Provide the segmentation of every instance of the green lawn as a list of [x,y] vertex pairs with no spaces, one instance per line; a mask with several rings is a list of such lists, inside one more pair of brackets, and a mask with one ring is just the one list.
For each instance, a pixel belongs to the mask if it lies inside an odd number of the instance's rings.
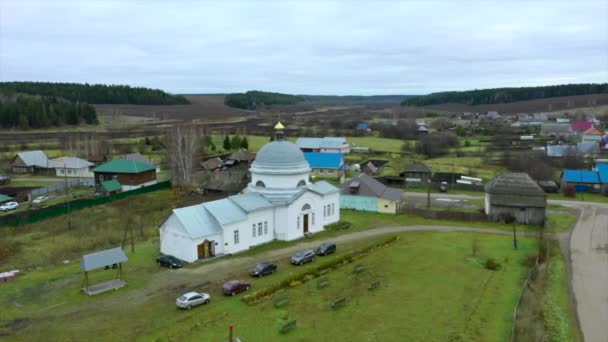
[[379,151],[396,152],[400,152],[403,145],[404,141],[399,139],[393,139],[376,137],[370,136],[364,137],[346,137],[349,142],[355,146],[360,147],[367,147],[372,150]]
[[[154,340],[188,340],[215,341],[225,339],[229,323],[236,324],[236,335],[247,341],[312,340],[322,331],[324,340],[347,341],[389,340],[434,341],[458,340],[469,341],[500,341],[510,339],[511,317],[526,270],[521,261],[536,251],[534,239],[520,238],[520,250],[512,250],[510,238],[480,234],[434,232],[401,234],[400,240],[373,252],[356,262],[368,269],[359,276],[352,275],[353,263],[329,273],[330,286],[318,290],[315,280],[288,290],[282,294],[289,296],[289,305],[279,309],[274,308],[271,300],[250,307],[238,299],[219,295],[219,287],[211,290],[213,300],[210,305],[182,312],[174,308],[175,297],[189,289],[178,287],[174,288],[169,284],[148,296],[141,296],[140,290],[158,270],[150,260],[157,252],[153,244],[139,245],[135,253],[128,253],[130,259],[126,266],[129,288],[96,297],[88,297],[79,293],[81,275],[75,262],[26,274],[14,282],[3,284],[0,301],[4,309],[0,313],[0,333],[9,333],[12,340]],[[303,269],[281,264],[276,275],[252,281],[254,290],[265,287]],[[278,333],[279,321],[284,315],[297,319],[297,328],[284,337]],[[184,270],[177,270],[174,276],[196,284],[205,282],[205,277],[190,275]],[[501,271],[486,271],[481,265],[490,256],[502,264]],[[346,307],[336,311],[330,309],[328,304],[340,297],[347,297]],[[341,247],[335,257],[344,251],[373,243],[369,240]],[[367,286],[378,279],[382,286],[374,292],[368,291]],[[476,257],[472,255],[473,240],[477,240],[478,250]],[[204,264],[195,267],[209,267]]]

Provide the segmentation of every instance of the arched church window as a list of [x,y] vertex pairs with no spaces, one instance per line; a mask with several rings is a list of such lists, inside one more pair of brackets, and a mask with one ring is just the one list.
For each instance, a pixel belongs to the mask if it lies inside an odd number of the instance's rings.
[[297,185],[297,187],[302,187],[306,185],[306,184],[305,180],[300,180]]
[[257,183],[256,181],[256,186],[259,187],[265,187],[265,186],[264,182],[260,181],[258,181]]
[[302,211],[310,210],[311,208],[312,207],[308,204],[306,204],[302,207]]

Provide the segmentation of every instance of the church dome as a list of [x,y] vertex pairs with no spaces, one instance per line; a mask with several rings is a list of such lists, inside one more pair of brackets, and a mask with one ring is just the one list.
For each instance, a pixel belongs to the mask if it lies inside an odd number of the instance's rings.
[[251,168],[252,173],[289,175],[294,174],[298,174],[310,172],[309,166],[302,152],[297,145],[289,141],[279,140],[264,145],[257,154]]

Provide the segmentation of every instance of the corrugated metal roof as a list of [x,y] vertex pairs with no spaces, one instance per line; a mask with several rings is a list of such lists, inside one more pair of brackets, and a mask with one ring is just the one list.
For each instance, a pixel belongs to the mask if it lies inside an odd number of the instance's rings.
[[149,164],[137,161],[121,159],[117,159],[101,165],[97,167],[92,170],[94,172],[124,173],[139,173],[151,170],[155,170],[154,166]]
[[600,183],[600,180],[598,172],[589,170],[570,170],[564,169],[562,176],[566,182],[581,183],[587,183],[596,184]]
[[601,183],[608,183],[608,164],[598,164],[596,167],[598,173],[599,179]]
[[48,158],[44,152],[40,150],[33,151],[28,151],[16,153],[23,162],[24,162],[26,166],[36,166],[45,168],[49,167],[49,162]]
[[89,271],[97,269],[115,264],[124,262],[128,260],[128,259],[121,247],[118,247],[110,249],[104,250],[89,254],[83,256],[80,262],[80,268],[84,271]]
[[[403,190],[395,188],[388,187],[377,180],[364,173],[363,173],[358,176],[351,179],[342,184],[340,188],[342,193],[350,195],[354,195],[371,196],[383,198],[394,201],[400,201],[402,198]],[[353,193],[350,186],[357,183],[359,183],[359,187],[355,187],[356,191]]]
[[426,173],[432,173],[432,171],[429,167],[424,164],[420,163],[413,163],[415,164],[410,164],[405,167],[402,172],[407,172]]
[[1,194],[0,195],[0,203],[3,202],[9,201],[13,199],[14,198]]
[[524,173],[506,173],[496,177],[487,183],[484,190],[490,195],[490,204],[494,205],[518,207],[546,207],[546,194],[538,184],[532,180],[528,174]]
[[49,167],[54,168],[80,169],[92,166],[94,164],[86,160],[81,159],[76,157],[61,157],[59,158],[53,159],[49,161]]
[[274,206],[262,196],[256,193],[252,192],[248,192],[248,193],[236,195],[234,196],[230,196],[229,199],[233,201],[246,212],[251,212],[262,209],[272,208]]
[[209,202],[202,204],[217,221],[222,225],[224,225],[245,220],[248,218],[246,212],[234,202],[227,198]]
[[315,138],[303,137],[297,139],[296,144],[301,148],[315,149],[324,148],[341,148],[348,144],[345,138],[341,137],[333,137]]
[[221,233],[221,227],[212,214],[202,204],[191,206],[182,208],[174,209],[173,213],[182,224],[185,230],[186,230],[190,237],[194,239],[214,234]]
[[310,152],[305,152],[304,156],[311,168],[324,168],[339,169],[343,165],[344,159],[343,154],[339,153],[332,153]]
[[339,188],[331,184],[326,181],[320,181],[309,185],[308,188],[309,189],[314,192],[323,195],[334,193],[339,191]]

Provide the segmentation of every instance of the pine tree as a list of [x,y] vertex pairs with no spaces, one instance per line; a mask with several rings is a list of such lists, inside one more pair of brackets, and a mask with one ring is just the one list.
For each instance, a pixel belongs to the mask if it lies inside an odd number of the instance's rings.
[[246,136],[241,140],[240,147],[247,150],[249,148],[249,144]]
[[225,136],[225,138],[223,142],[223,149],[227,151],[231,149],[230,139],[229,136]]
[[230,145],[234,150],[237,149],[239,149],[241,144],[241,140],[239,136],[238,135],[234,135],[232,138]]

